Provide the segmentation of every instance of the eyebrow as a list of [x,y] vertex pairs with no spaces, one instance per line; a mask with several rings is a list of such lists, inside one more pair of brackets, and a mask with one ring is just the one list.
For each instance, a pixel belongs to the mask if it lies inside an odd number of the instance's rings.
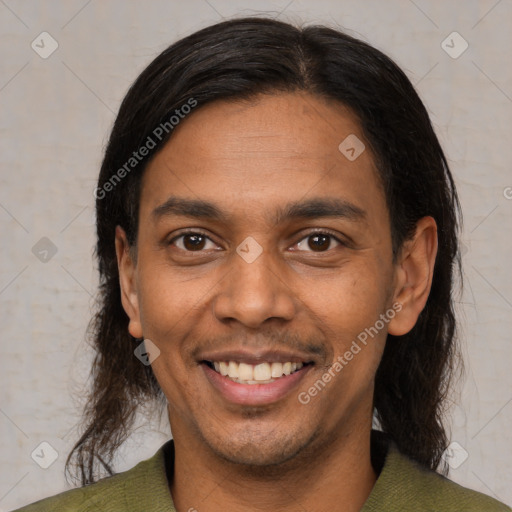
[[[283,207],[279,207],[271,216],[266,217],[271,225],[277,225],[287,220],[296,219],[312,219],[329,217],[346,219],[352,221],[366,221],[367,215],[364,210],[350,202],[340,198],[320,197],[301,201],[297,201],[289,203]],[[200,219],[207,219],[227,223],[231,217],[215,204],[209,201],[171,196],[165,202],[154,209],[152,215],[157,220],[163,217],[174,216],[182,216]]]

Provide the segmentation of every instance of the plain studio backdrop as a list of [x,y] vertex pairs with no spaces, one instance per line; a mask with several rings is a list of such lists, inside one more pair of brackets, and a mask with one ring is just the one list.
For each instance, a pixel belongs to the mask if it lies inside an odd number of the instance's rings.
[[[327,24],[367,41],[391,56],[407,73],[427,107],[454,174],[464,212],[463,255],[465,286],[457,307],[467,372],[451,412],[451,479],[511,504],[512,416],[512,275],[511,271],[512,157],[511,131],[512,109],[512,1],[361,0],[267,1],[216,0],[160,1],[93,0],[55,1],[0,0],[0,162],[0,225],[1,229],[0,301],[2,340],[0,376],[0,512],[68,489],[63,473],[65,459],[77,437],[80,400],[92,357],[85,341],[85,331],[94,303],[97,275],[92,257],[94,242],[94,188],[106,140],[121,101],[131,83],[151,60],[172,42],[210,24],[239,15],[269,14],[285,21]],[[140,420],[138,430],[120,452],[116,468],[121,471],[152,455],[170,435],[166,417],[161,421]]]

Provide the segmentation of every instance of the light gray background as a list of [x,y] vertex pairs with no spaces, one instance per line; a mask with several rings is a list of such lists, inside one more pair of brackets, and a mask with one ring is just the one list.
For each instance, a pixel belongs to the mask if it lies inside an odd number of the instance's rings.
[[[76,435],[82,386],[87,378],[91,354],[83,338],[98,280],[91,257],[94,243],[93,191],[106,139],[121,100],[133,80],[157,54],[175,40],[209,24],[235,15],[267,12],[284,20],[325,23],[367,40],[395,59],[413,81],[427,106],[454,173],[465,213],[464,242],[465,290],[458,304],[468,375],[452,410],[452,438],[468,452],[468,459],[450,473],[451,479],[512,504],[510,477],[512,454],[512,339],[511,213],[512,209],[511,141],[512,95],[512,4],[510,0],[453,1],[415,0],[373,1],[351,0],[279,1],[203,0],[138,2],[117,0],[32,1],[0,0],[1,73],[0,78],[0,218],[1,234],[0,297],[2,352],[0,372],[0,512],[67,489],[62,466]],[[140,428],[120,453],[117,469],[122,470],[151,455],[169,436],[166,418],[161,423],[140,421]],[[469,43],[469,48],[455,60],[444,51],[440,43],[455,30]],[[58,459],[47,469],[41,469],[30,454],[44,440],[58,452]],[[45,60],[30,47],[43,30],[49,32],[60,47]],[[58,252],[45,263],[31,251],[40,238],[49,237]]]

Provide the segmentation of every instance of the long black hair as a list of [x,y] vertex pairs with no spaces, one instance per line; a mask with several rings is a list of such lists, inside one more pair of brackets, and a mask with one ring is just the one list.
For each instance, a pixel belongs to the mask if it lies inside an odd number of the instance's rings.
[[[131,86],[122,103],[107,145],[96,190],[97,242],[96,252],[100,275],[99,307],[89,329],[96,355],[91,374],[93,383],[85,410],[84,431],[67,459],[66,470],[74,463],[77,478],[84,484],[92,483],[104,472],[111,474],[114,453],[129,435],[139,406],[149,400],[163,403],[163,394],[150,367],[143,365],[133,354],[139,342],[128,333],[128,318],[122,306],[114,240],[116,225],[122,226],[132,247],[136,245],[141,177],[148,162],[172,135],[171,116],[184,105],[197,101],[195,109],[219,99],[245,99],[261,93],[302,91],[339,101],[356,114],[372,150],[384,189],[390,214],[393,252],[396,256],[403,242],[413,234],[417,221],[424,216],[433,216],[438,226],[438,251],[430,295],[416,325],[408,334],[398,337],[389,335],[381,363],[376,374],[374,412],[382,430],[389,434],[402,452],[426,467],[437,469],[448,442],[443,420],[444,404],[458,354],[455,338],[455,320],[452,300],[453,274],[460,266],[457,238],[460,218],[460,207],[450,170],[425,108],[407,77],[391,59],[368,44],[332,28],[317,26],[296,27],[283,22],[265,18],[238,18],[212,25],[174,43],[151,62]],[[147,144],[149,136],[155,146],[146,156],[131,160],[135,151]]]

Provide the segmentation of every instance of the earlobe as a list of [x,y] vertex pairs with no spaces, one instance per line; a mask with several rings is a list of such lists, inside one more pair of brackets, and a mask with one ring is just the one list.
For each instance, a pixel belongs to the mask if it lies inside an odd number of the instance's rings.
[[389,324],[388,333],[399,337],[409,332],[415,325],[421,312],[424,308],[428,298],[432,283],[435,261],[437,253],[437,226],[435,220],[429,216],[419,220],[413,238],[404,242],[396,265],[394,302],[401,304],[401,310]]
[[143,338],[142,330],[136,281],[136,266],[130,253],[130,247],[125,232],[120,226],[116,226],[115,243],[116,252],[120,283],[121,291],[121,299],[123,307],[130,320],[128,329],[130,334],[136,338]]

